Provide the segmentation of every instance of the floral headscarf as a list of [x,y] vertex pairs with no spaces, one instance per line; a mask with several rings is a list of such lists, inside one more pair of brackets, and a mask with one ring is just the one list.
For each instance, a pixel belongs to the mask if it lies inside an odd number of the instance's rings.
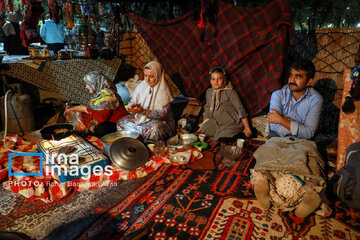
[[91,98],[90,105],[93,110],[103,110],[107,109],[114,110],[118,108],[119,104],[123,104],[121,98],[118,94],[115,86],[112,81],[111,81],[105,76],[97,72],[91,72],[84,76],[84,80],[86,84],[90,86],[94,92]]

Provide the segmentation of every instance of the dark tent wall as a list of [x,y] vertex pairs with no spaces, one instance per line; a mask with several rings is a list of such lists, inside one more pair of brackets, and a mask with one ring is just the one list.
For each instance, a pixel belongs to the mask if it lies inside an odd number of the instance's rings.
[[208,72],[211,65],[218,64],[224,66],[232,83],[247,107],[250,115],[256,114],[268,104],[272,91],[281,87],[281,83],[289,40],[289,31],[292,27],[289,0],[276,0],[263,7],[245,8],[238,7],[219,1],[217,8],[212,7],[212,17],[206,14],[208,9],[204,7],[204,28],[198,28],[199,17],[195,15],[196,11],[189,12],[181,18],[160,22],[154,22],[133,14],[129,14],[135,25],[153,53],[163,66],[174,82],[185,95],[198,98],[203,94],[209,85],[209,79]]

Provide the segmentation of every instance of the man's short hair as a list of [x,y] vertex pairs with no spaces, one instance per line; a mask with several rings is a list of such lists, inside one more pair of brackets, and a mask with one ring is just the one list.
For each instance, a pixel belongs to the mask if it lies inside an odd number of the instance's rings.
[[315,66],[312,61],[303,59],[295,59],[290,66],[289,70],[293,69],[298,70],[302,70],[306,72],[307,80],[313,78],[314,78],[315,72]]

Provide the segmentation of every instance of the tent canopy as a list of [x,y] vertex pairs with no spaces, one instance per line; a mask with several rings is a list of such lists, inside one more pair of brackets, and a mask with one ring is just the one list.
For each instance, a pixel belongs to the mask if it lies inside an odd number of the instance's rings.
[[179,18],[160,22],[155,22],[131,13],[129,15],[133,22],[153,53],[163,66],[168,74],[184,95],[199,98],[209,86],[209,70],[212,65],[217,64],[226,68],[227,75],[248,109],[250,115],[256,114],[269,103],[271,92],[281,87],[281,80],[284,70],[284,63],[289,40],[289,30],[293,28],[290,11],[289,0],[275,0],[262,7],[244,8],[231,5],[220,1],[217,7],[210,10],[205,8],[203,12],[204,28],[198,26],[199,20],[198,11],[194,10]]

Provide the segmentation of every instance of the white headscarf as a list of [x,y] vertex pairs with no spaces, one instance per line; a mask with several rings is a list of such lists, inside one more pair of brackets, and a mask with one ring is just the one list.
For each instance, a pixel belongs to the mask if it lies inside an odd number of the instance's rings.
[[151,88],[144,79],[136,88],[133,93],[132,102],[135,103],[140,104],[143,109],[148,110],[153,110],[158,109],[162,107],[170,102],[174,99],[170,90],[165,80],[164,76],[164,72],[160,63],[156,61],[152,61],[147,64],[144,68],[149,68],[154,74],[157,82],[155,86]]

